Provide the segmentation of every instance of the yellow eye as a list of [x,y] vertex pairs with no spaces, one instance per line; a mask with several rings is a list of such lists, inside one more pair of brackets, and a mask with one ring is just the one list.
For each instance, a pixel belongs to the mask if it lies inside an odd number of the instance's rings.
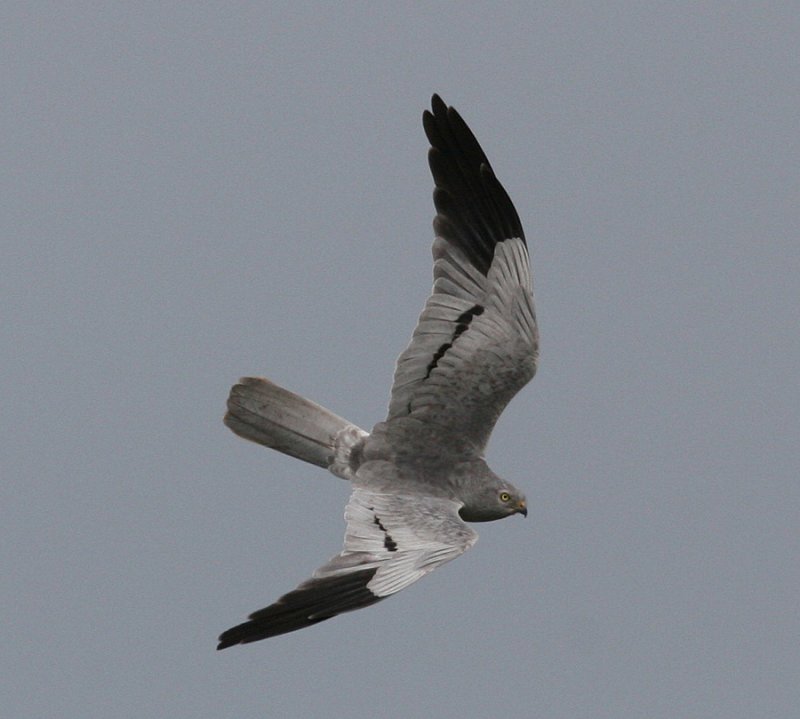
[[507,492],[501,492],[499,496],[499,497],[502,502],[506,502],[510,501],[511,497],[509,493]]

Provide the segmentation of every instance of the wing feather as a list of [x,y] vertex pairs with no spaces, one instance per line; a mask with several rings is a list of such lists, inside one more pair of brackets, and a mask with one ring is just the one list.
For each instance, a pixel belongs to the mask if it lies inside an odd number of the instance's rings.
[[[453,108],[448,108],[437,95],[433,97],[432,112],[424,113],[423,122],[431,147],[428,159],[435,184],[434,286],[407,349],[398,358],[385,429],[391,433],[393,420],[411,416],[417,420],[418,441],[425,442],[431,425],[435,423],[437,439],[450,432],[481,453],[504,406],[534,376],[538,353],[538,333],[533,302],[528,252],[518,214],[471,131]],[[405,442],[414,442],[412,425],[402,422]]]
[[267,607],[251,614],[248,621],[226,631],[220,636],[218,650],[240,643],[248,643],[304,628],[342,613],[366,607],[407,587],[441,565],[459,556],[477,541],[477,533],[462,521],[458,514],[459,504],[450,500],[420,496],[389,495],[356,488],[345,510],[346,530],[343,551],[313,573],[311,578]]

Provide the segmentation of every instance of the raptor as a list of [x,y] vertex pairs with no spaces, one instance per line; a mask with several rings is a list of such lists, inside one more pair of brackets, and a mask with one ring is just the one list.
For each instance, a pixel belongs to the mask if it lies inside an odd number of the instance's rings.
[[321,467],[351,483],[352,493],[345,510],[346,527],[343,550],[316,570],[311,578],[220,636],[218,649],[248,643],[301,629],[346,612],[369,606],[411,585],[441,565],[463,554],[478,538],[470,523],[495,520],[518,514],[527,515],[526,497],[517,487],[495,474],[484,461],[484,450],[497,419],[510,400],[535,374],[538,355],[538,332],[532,292],[529,256],[520,218],[475,137],[456,110],[434,95],[431,110],[423,113],[423,126],[430,145],[429,162],[434,181],[434,284],[410,342],[397,361],[387,416],[369,433],[315,403],[262,378],[244,378],[230,391],[224,423],[237,435]]

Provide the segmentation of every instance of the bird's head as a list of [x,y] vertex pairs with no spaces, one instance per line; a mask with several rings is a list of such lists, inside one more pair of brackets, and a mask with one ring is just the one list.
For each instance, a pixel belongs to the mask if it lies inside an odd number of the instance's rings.
[[514,514],[521,514],[527,517],[527,502],[525,494],[511,484],[498,478],[498,482],[492,482],[483,486],[476,492],[469,497],[469,501],[464,504],[460,511],[460,516],[466,521],[473,522],[490,521],[504,518]]

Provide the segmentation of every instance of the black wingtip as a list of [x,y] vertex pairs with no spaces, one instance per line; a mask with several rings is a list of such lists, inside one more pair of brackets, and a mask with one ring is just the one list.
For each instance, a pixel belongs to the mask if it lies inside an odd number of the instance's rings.
[[251,643],[311,626],[345,612],[351,611],[374,604],[381,599],[370,591],[367,585],[376,573],[377,568],[357,569],[345,574],[307,580],[294,590],[284,595],[270,606],[252,613],[248,621],[228,629],[220,635],[217,651],[234,645]]
[[423,111],[423,122],[433,122],[446,120],[449,112],[454,112],[454,108],[447,105],[438,93],[434,93],[431,98],[431,109]]
[[432,110],[434,114],[447,110],[447,106],[438,93],[433,93],[431,100],[431,104]]
[[434,203],[437,210],[436,235],[458,247],[481,273],[486,274],[491,264],[496,245],[508,239],[517,238],[526,242],[519,217],[508,195],[496,177],[487,158],[474,134],[455,108],[447,105],[437,93],[431,97],[431,110],[423,112],[423,127],[430,144],[428,159],[435,186]]

